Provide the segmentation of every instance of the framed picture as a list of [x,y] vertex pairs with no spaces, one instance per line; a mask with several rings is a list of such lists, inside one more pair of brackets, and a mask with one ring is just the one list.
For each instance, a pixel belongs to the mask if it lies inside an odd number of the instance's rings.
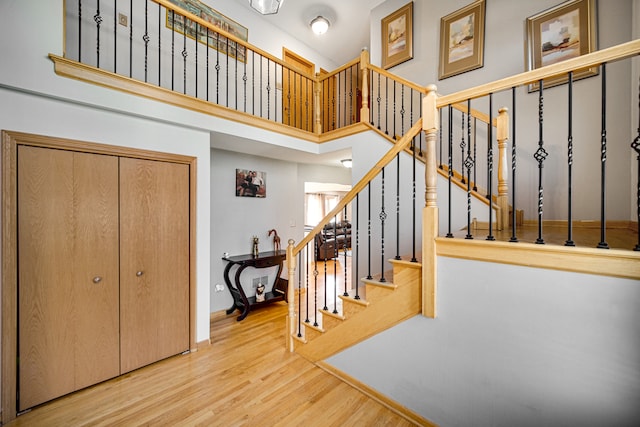
[[412,42],[413,30],[413,2],[410,2],[396,11],[382,19],[381,23],[382,45],[382,68],[387,69],[413,58],[413,46]]
[[441,17],[440,39],[439,79],[443,79],[475,69],[483,67],[483,57],[485,18],[485,0],[479,0],[442,18]]
[[[595,51],[597,37],[595,0],[570,0],[530,17],[526,19],[526,70],[528,71],[580,56]],[[594,67],[574,73],[573,80],[598,75],[598,68]],[[544,88],[564,83],[568,80],[568,76],[560,76],[544,80]],[[539,83],[529,85],[529,92],[538,90]]]
[[[166,17],[166,27],[186,36],[192,39],[195,39],[222,53],[231,57],[236,58],[242,62],[246,62],[246,48],[241,45],[239,47],[235,41],[229,40],[224,36],[212,31],[207,32],[207,28],[196,23],[190,20],[186,20],[182,15],[172,13],[171,11],[167,10]],[[217,11],[197,0],[169,0],[169,2],[201,18],[214,26],[231,34],[244,41],[248,41],[248,29]]]
[[241,197],[251,197],[266,198],[266,173],[254,170],[236,169],[236,177],[235,181],[236,185],[236,196]]

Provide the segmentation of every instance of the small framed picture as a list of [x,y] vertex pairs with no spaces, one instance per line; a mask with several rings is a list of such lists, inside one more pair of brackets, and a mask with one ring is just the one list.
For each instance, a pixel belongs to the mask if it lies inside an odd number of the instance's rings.
[[236,196],[241,197],[251,197],[266,198],[266,172],[252,170],[236,169]]
[[[595,0],[570,0],[530,17],[526,19],[526,71],[532,70],[590,53],[596,50],[597,30],[595,4]],[[574,72],[573,80],[598,75],[598,67],[592,68]],[[545,88],[565,83],[569,78],[565,76],[559,76],[543,80]],[[529,85],[529,92],[537,91],[539,83]]]
[[483,57],[485,18],[485,0],[479,0],[442,18],[441,17],[440,39],[439,80],[475,69],[483,67]]
[[410,2],[396,11],[382,19],[381,23],[382,45],[382,68],[387,69],[413,58],[413,46],[412,42],[413,30],[413,2]]

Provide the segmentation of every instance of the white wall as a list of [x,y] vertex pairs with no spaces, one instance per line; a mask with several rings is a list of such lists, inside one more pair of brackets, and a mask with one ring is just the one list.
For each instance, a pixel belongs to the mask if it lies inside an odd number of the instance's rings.
[[[640,281],[438,257],[438,318],[430,319],[418,316],[329,358],[327,362],[441,426],[634,426],[640,417],[640,315],[637,308],[640,303]],[[495,279],[499,269],[500,280]]]
[[[436,83],[439,93],[448,94],[525,71],[524,55],[525,19],[561,2],[554,0],[487,0],[486,5],[486,23],[483,68],[438,81],[440,18],[469,4],[468,0],[454,0],[446,2],[431,0],[414,1],[414,58],[389,70],[407,79],[423,85]],[[623,164],[627,166],[630,153],[629,143],[635,136],[636,123],[631,123],[628,111],[637,107],[637,80],[631,80],[631,60],[609,65],[607,70],[608,116],[607,132],[608,148],[607,193],[607,219],[616,220],[635,219],[635,196],[635,176],[632,168],[615,166]],[[574,142],[575,150],[573,178],[574,219],[600,219],[599,201],[591,196],[600,192],[600,77],[595,77],[577,82],[574,89]],[[545,147],[549,154],[544,166],[545,219],[565,219],[567,215],[566,102],[566,84],[545,91]],[[525,218],[535,218],[537,213],[537,162],[532,158],[538,142],[537,121],[538,94],[518,90],[517,162],[520,176],[516,200],[517,209],[524,209]],[[632,40],[632,28],[640,19],[639,10],[632,11],[633,0],[608,0],[598,2],[598,45],[600,49]],[[379,23],[382,18],[405,4],[406,0],[389,0],[372,10],[372,23]],[[380,65],[380,24],[371,24],[371,62]],[[501,106],[511,107],[510,92],[494,95],[493,118]],[[471,107],[488,113],[488,100],[479,100],[472,103]],[[486,165],[478,171],[484,178]],[[484,185],[486,178],[481,179],[480,184]]]

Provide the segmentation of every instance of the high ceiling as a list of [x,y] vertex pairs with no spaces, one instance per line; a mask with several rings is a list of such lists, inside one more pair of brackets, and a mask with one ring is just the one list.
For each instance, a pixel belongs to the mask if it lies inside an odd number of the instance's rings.
[[[341,65],[357,57],[364,46],[369,48],[370,28],[370,11],[386,0],[284,0],[279,12],[273,15],[265,15],[264,19],[286,32],[326,57],[334,60],[336,64]],[[309,25],[311,20],[320,14],[331,22],[328,32],[320,36],[315,35],[311,30]],[[255,13],[250,7],[248,0],[237,0]]]

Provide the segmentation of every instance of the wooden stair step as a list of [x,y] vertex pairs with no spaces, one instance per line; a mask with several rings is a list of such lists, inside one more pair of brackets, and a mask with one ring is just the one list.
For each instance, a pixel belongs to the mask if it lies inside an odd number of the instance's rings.
[[366,308],[369,304],[369,302],[361,299],[356,300],[352,297],[338,296],[342,301],[342,308],[343,316],[348,319],[350,317],[358,313]]
[[345,317],[339,314],[333,313],[331,309],[327,310],[322,309],[320,312],[322,316],[322,328],[325,330],[331,329],[331,328],[344,322]]

